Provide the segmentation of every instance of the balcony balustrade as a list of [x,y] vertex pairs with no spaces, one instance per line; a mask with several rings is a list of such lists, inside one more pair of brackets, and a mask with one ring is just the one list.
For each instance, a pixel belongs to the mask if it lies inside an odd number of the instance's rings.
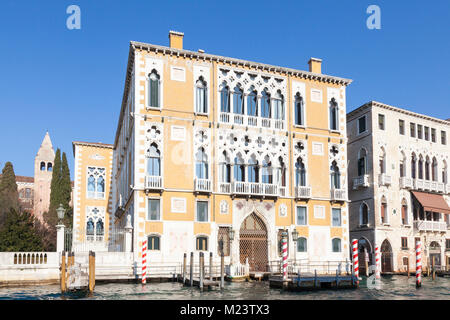
[[447,230],[447,224],[448,223],[439,221],[421,220],[415,220],[414,223],[414,228],[419,231],[434,232],[446,232]]
[[400,188],[407,189],[412,189],[414,185],[413,183],[413,179],[405,177],[400,177],[400,183],[399,181],[400,187]]
[[332,201],[343,201],[347,200],[346,190],[342,189],[332,189],[331,192],[331,197]]
[[207,179],[194,178],[194,191],[199,192],[211,192],[211,180]]
[[379,175],[379,181],[380,185],[387,186],[391,185],[392,181],[392,180],[391,176],[387,175],[384,173],[383,173]]
[[311,197],[311,187],[307,186],[296,186],[295,189],[295,197],[298,199],[310,199]]
[[286,130],[286,125],[284,120],[259,117],[242,114],[237,114],[231,113],[221,112],[219,116],[219,121],[223,123],[227,123],[247,126],[268,128],[282,130]]
[[276,196],[274,197],[282,196],[286,196],[287,192],[286,187],[281,186],[274,184],[264,183],[235,181],[231,183],[231,194],[244,195],[267,196]]
[[147,175],[145,179],[145,189],[148,190],[159,190],[163,189],[163,180],[162,176],[153,176]]
[[365,174],[366,175],[359,176],[353,179],[353,189],[356,190],[362,188],[370,187],[369,186],[369,175]]

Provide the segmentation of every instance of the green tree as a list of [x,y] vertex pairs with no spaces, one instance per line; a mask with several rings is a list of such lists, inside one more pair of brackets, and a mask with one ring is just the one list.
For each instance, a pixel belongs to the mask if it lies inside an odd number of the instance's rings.
[[66,210],[65,215],[64,222],[65,226],[71,228],[73,219],[73,211],[70,205],[71,196],[72,192],[72,187],[70,177],[70,170],[68,165],[67,158],[65,152],[63,152],[62,157],[61,180],[60,184],[61,192],[61,202]]
[[18,211],[20,210],[19,198],[17,185],[14,171],[13,166],[11,162],[6,162],[6,163],[2,171],[2,175],[0,181],[0,228],[5,222],[8,214],[11,209]]
[[4,225],[0,230],[0,252],[29,251],[42,251],[42,242],[40,238],[37,234],[34,225],[34,217],[27,213],[21,213],[12,208],[11,208],[7,215],[7,217]]

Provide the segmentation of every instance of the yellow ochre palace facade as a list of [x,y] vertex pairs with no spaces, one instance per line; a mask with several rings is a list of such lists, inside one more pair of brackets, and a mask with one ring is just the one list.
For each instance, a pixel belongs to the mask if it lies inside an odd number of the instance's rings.
[[[250,270],[265,271],[272,262],[279,261],[281,256],[281,233],[287,229],[289,259],[308,261],[344,261],[349,258],[349,232],[346,113],[346,87],[352,80],[321,74],[321,59],[310,58],[309,72],[209,54],[202,50],[190,51],[183,49],[183,33],[170,31],[168,47],[131,41],[121,110],[113,146],[83,143],[75,144],[87,162],[75,169],[82,183],[75,184],[78,206],[94,206],[86,200],[89,192],[103,190],[105,197],[96,202],[102,208],[104,233],[132,229],[131,249],[136,263],[140,265],[143,240],[147,240],[149,264],[181,263],[184,253],[212,252],[216,262],[224,252],[226,264],[248,264]],[[96,167],[105,168],[103,187],[89,181],[89,172],[99,174],[98,170],[88,169],[96,161],[102,163]],[[86,215],[94,209],[81,208],[74,214],[74,228],[87,229]],[[125,250],[116,237],[114,247],[108,237],[103,237],[105,250]],[[95,224],[90,224],[89,229],[102,230]]]

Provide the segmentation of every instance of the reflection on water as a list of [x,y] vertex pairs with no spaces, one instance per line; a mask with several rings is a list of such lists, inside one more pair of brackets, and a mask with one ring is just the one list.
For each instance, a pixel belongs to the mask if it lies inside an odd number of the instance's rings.
[[296,299],[309,300],[329,299],[340,300],[393,299],[450,299],[450,278],[437,278],[433,281],[431,277],[423,278],[423,283],[421,289],[415,289],[415,277],[398,276],[382,277],[380,289],[369,289],[365,277],[360,283],[360,289],[328,290],[297,292],[288,292],[277,289],[269,289],[269,282],[261,282],[225,283],[225,288],[222,292],[217,288],[202,293],[196,288],[183,287],[180,283],[149,283],[144,286],[140,284],[96,284],[95,291],[92,297],[78,294],[66,294],[63,298],[59,291],[59,285],[36,286],[8,288],[0,288],[0,300],[31,300],[76,299],[125,300],[189,299],[196,300],[246,299],[251,300],[277,299],[292,300]]

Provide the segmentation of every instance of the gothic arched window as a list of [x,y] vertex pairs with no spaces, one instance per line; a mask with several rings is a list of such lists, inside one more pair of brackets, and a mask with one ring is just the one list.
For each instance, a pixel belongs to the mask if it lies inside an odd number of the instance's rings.
[[240,86],[239,84],[234,88],[233,95],[233,112],[236,114],[244,114],[243,97],[243,91]]
[[332,189],[340,189],[340,173],[339,168],[337,165],[336,161],[333,161],[332,165],[330,167],[331,185]]
[[196,177],[200,179],[208,179],[208,159],[205,151],[204,148],[199,148],[196,154]]
[[152,143],[148,151],[147,166],[147,174],[151,176],[160,176],[161,174],[161,170],[160,165],[161,161],[160,156],[160,152],[156,144]]
[[259,172],[258,161],[257,161],[255,156],[254,155],[250,158],[248,168],[248,176],[247,181],[250,182],[259,182]]
[[229,113],[230,111],[230,96],[229,87],[228,87],[226,82],[223,82],[220,87],[220,98],[221,112],[224,112]]
[[196,85],[196,97],[195,95],[196,101],[196,112],[199,113],[206,113],[208,112],[207,105],[207,85],[206,81],[204,81],[203,77],[201,77],[197,80]]
[[302,159],[299,157],[296,162],[295,165],[295,178],[296,186],[306,186],[306,171],[305,166]]
[[152,71],[149,75],[149,106],[152,107],[156,108],[160,108],[160,77],[156,70],[152,70]]
[[247,115],[256,117],[257,115],[257,92],[255,91],[253,87],[251,87],[250,91],[247,96]]
[[339,130],[339,114],[338,105],[335,99],[333,97],[330,102],[329,110],[330,130]]
[[298,92],[295,96],[294,104],[295,118],[295,124],[298,125],[305,125],[304,116],[304,102],[302,96]]
[[368,225],[369,221],[369,209],[367,204],[366,203],[362,203],[360,207],[360,225]]
[[273,100],[273,105],[274,119],[283,120],[284,120],[284,98],[280,91],[277,91]]
[[263,90],[261,97],[261,117],[268,118],[272,117],[271,116],[270,96],[270,94],[265,90]]

